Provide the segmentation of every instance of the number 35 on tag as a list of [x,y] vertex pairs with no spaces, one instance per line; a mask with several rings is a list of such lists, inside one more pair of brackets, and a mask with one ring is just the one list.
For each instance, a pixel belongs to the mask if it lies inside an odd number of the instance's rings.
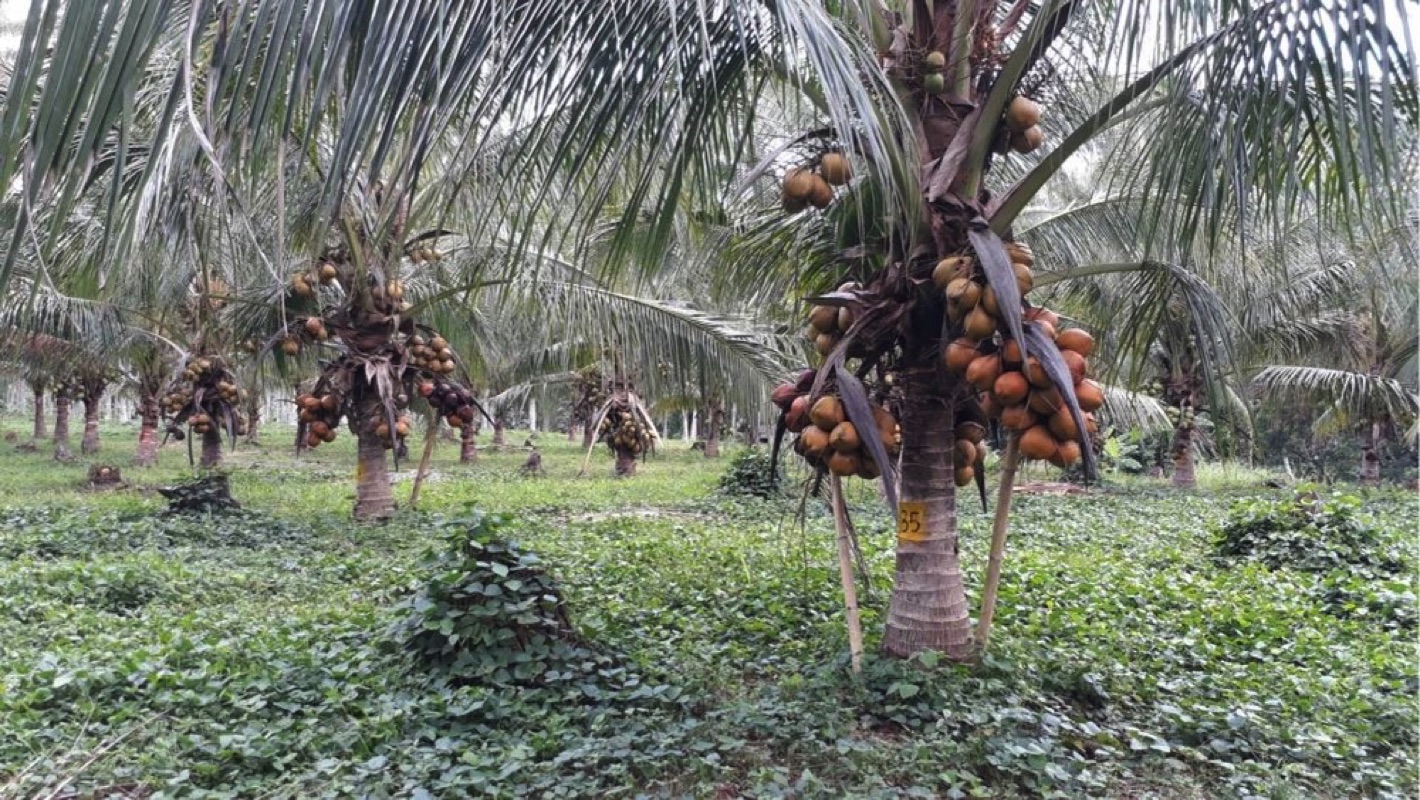
[[898,524],[898,537],[900,541],[915,542],[925,541],[927,537],[927,525],[925,503],[914,501],[903,501],[899,503]]

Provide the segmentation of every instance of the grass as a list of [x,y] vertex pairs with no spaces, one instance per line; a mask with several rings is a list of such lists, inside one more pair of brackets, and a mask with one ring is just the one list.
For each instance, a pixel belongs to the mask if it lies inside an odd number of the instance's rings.
[[[162,519],[155,489],[189,475],[183,448],[168,446],[157,469],[129,471],[134,428],[109,427],[99,460],[123,467],[129,488],[105,493],[81,489],[88,463],[56,465],[45,454],[0,453],[0,796],[37,796],[70,779],[86,794],[224,797],[399,796],[777,796],[1407,797],[1414,791],[1417,712],[1414,630],[1379,603],[1339,604],[1325,575],[1210,559],[1212,531],[1237,499],[1282,495],[1258,486],[1254,473],[1210,471],[1207,491],[1183,493],[1135,479],[1083,496],[1020,496],[991,653],[978,668],[869,658],[862,678],[849,675],[830,520],[815,500],[797,522],[798,497],[766,502],[723,498],[714,492],[722,467],[673,441],[632,480],[616,480],[601,448],[581,477],[582,451],[556,434],[541,439],[546,478],[518,476],[525,451],[481,452],[478,465],[458,465],[456,444],[440,446],[419,508],[376,527],[351,524],[354,451],[348,435],[296,462],[283,429],[229,455],[233,492],[248,511],[232,518]],[[449,680],[408,655],[395,632],[409,602],[438,567],[428,560],[472,505],[511,514],[503,533],[538,555],[561,584],[579,632],[605,655],[567,669],[564,684],[514,688]],[[872,649],[882,623],[893,565],[889,528],[870,485],[853,482],[851,499],[871,579],[862,602]],[[1362,521],[1405,557],[1406,574],[1384,590],[1414,605],[1416,497],[1392,492],[1365,493]],[[982,570],[990,517],[963,503],[963,545],[973,596]],[[412,468],[402,465],[395,496],[407,499]]]

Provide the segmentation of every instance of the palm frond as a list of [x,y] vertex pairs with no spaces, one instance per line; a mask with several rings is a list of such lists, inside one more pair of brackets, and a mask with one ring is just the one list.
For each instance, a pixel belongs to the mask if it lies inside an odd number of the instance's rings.
[[1352,418],[1367,419],[1385,418],[1403,424],[1414,419],[1420,411],[1420,396],[1394,379],[1351,371],[1308,366],[1276,365],[1261,370],[1253,380],[1254,385],[1266,393],[1293,394],[1324,400]]

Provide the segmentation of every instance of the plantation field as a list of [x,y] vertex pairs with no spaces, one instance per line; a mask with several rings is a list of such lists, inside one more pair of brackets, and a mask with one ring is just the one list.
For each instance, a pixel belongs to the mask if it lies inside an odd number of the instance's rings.
[[[349,436],[295,461],[280,427],[227,455],[238,515],[163,518],[157,488],[188,476],[185,447],[169,445],[157,470],[130,470],[133,428],[110,428],[98,460],[122,467],[129,487],[101,492],[81,489],[89,460],[56,466],[47,453],[0,452],[0,796],[235,797],[681,796],[700,797],[1408,797],[1416,792],[1415,532],[1420,520],[1414,493],[1321,489],[1321,497],[1374,537],[1361,547],[1370,566],[1336,566],[1332,551],[1302,541],[1286,558],[1310,558],[1322,568],[1273,567],[1263,558],[1215,558],[1214,535],[1235,502],[1291,498],[1291,489],[1266,489],[1250,471],[1212,471],[1194,495],[1148,481],[1115,481],[1084,495],[1019,494],[991,652],[976,668],[875,658],[893,567],[893,535],[872,487],[853,481],[850,498],[871,583],[860,589],[869,654],[862,677],[850,675],[831,520],[821,500],[735,498],[716,491],[730,458],[710,462],[675,440],[629,480],[616,480],[603,447],[580,478],[581,451],[559,434],[542,437],[545,477],[519,476],[525,450],[490,451],[484,435],[477,465],[457,464],[457,443],[440,445],[419,508],[378,526],[350,522],[355,453]],[[535,581],[534,556],[561,585],[578,640],[519,650],[497,641],[452,667],[417,658],[406,646],[411,630],[485,630],[419,594],[432,581],[459,581],[445,543],[473,528],[485,548],[478,586],[490,608],[510,609]],[[978,593],[990,519],[966,496],[960,502],[970,595]],[[395,497],[406,501],[414,465],[401,463]],[[506,537],[522,549],[509,553],[487,544]],[[1332,494],[1357,494],[1355,510]]]

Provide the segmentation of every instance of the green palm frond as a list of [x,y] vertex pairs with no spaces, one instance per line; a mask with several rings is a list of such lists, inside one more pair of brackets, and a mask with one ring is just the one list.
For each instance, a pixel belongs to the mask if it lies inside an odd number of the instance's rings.
[[1265,368],[1258,373],[1252,382],[1265,393],[1296,394],[1323,400],[1353,418],[1366,419],[1387,418],[1402,424],[1413,420],[1420,411],[1420,395],[1395,379],[1351,371],[1309,366],[1278,365]]
[[1106,423],[1120,429],[1169,430],[1172,426],[1162,402],[1156,398],[1146,394],[1132,391],[1117,386],[1103,385],[1105,404],[1100,411],[1101,419]]

